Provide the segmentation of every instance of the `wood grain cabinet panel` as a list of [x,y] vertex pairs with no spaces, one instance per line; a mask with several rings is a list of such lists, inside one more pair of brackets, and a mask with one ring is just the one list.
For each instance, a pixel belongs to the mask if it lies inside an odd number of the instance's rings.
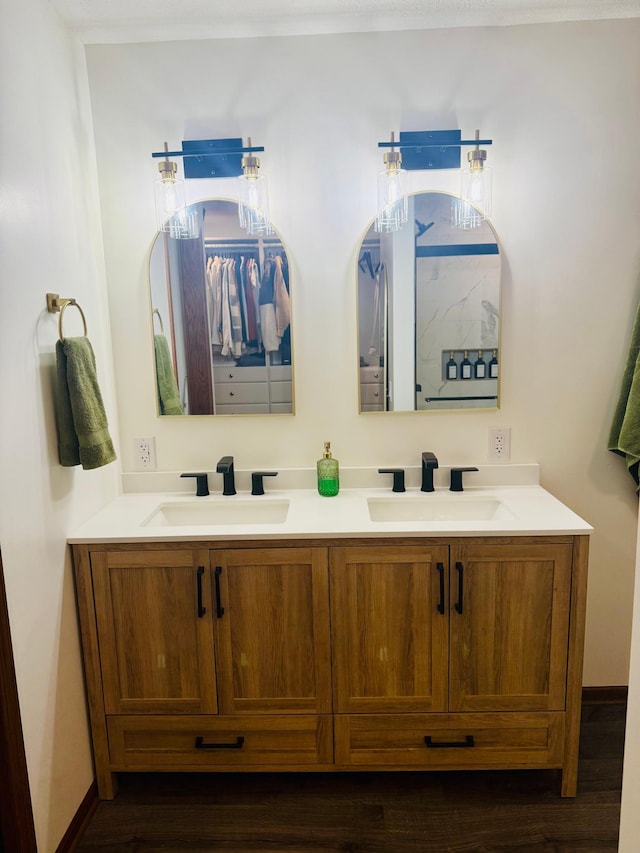
[[562,766],[564,729],[562,714],[506,713],[502,714],[384,715],[344,715],[336,718],[336,759],[338,763],[362,766],[371,765],[393,769],[405,767],[421,767],[431,769],[450,767],[483,768],[502,766],[537,767],[558,767]]
[[218,687],[220,712],[225,714],[256,713],[265,714],[332,713],[327,548],[272,548],[216,551],[211,554],[213,578],[219,597],[219,616],[214,623],[218,661]]
[[382,545],[363,547],[334,548],[331,557],[331,601],[334,668],[334,708],[336,712],[397,712],[446,710],[447,694],[448,626],[445,604],[445,574],[448,563],[448,548],[427,546],[423,547]]
[[[106,713],[215,713],[217,709],[211,606],[208,583],[202,581],[208,571],[208,550],[185,549],[161,551],[105,551],[92,554],[91,563],[105,707]],[[202,601],[199,615],[199,585]]]
[[333,760],[333,732],[331,716],[298,715],[294,717],[238,717],[163,717],[118,716],[108,718],[108,729],[112,761],[115,770],[194,769],[239,769],[254,766],[278,766],[330,764]]
[[565,710],[572,549],[570,545],[463,545],[452,546],[450,585],[450,664],[449,711]]

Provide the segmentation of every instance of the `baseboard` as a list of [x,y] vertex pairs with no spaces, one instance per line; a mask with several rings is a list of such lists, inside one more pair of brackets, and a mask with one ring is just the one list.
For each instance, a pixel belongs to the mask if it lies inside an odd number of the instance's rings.
[[94,781],[85,795],[65,834],[57,848],[55,853],[73,853],[81,839],[99,803],[98,791],[96,782]]
[[601,687],[582,687],[582,700],[583,704],[618,704],[627,702],[628,690],[628,686],[605,686]]

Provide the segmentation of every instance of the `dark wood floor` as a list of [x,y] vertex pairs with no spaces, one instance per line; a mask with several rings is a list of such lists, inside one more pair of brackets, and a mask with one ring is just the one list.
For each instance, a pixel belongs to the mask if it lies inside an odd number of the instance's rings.
[[200,853],[219,850],[234,853],[281,851],[288,853],[526,853],[600,853],[617,850],[625,710],[623,703],[584,705],[582,721],[579,791],[577,799],[561,799],[558,794],[558,774],[554,771],[345,774],[120,774],[120,793],[114,801],[101,803],[76,853]]

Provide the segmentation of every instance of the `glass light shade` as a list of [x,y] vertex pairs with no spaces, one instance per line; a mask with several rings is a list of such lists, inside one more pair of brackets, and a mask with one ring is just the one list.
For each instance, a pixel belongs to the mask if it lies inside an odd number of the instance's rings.
[[156,219],[157,230],[162,231],[171,231],[171,218],[179,211],[185,208],[185,201],[184,182],[174,177],[166,178],[161,177],[154,181],[154,192]]
[[378,191],[377,216],[374,226],[375,232],[391,232],[399,230],[408,220],[408,202],[406,186],[406,170],[396,168],[382,171],[378,174]]
[[492,178],[493,170],[489,167],[484,166],[483,168],[468,168],[461,171],[461,203],[456,207],[457,212],[455,224],[460,228],[469,229],[479,227],[482,222],[491,216],[492,204]]
[[254,174],[238,176],[239,198],[239,219],[241,227],[245,229],[249,235],[266,235],[273,234],[273,228],[270,222],[267,179],[265,177]]

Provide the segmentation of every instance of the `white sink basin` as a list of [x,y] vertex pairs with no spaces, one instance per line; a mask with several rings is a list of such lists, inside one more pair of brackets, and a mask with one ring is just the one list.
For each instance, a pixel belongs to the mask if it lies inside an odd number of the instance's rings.
[[479,521],[497,519],[509,519],[514,517],[499,498],[489,495],[448,494],[442,495],[432,493],[416,495],[402,495],[386,498],[368,498],[369,517],[373,522],[450,521]]
[[289,500],[238,500],[232,499],[210,500],[204,499],[198,500],[161,504],[140,526],[172,526],[275,524],[280,524],[286,521],[289,507]]

